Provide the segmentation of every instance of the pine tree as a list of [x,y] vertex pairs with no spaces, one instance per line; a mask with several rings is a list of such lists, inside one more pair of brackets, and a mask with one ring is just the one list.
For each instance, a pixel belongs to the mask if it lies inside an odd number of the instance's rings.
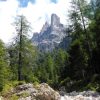
[[98,0],[96,0],[95,3],[95,7],[94,18],[91,22],[90,27],[89,25],[90,31],[90,32],[94,34],[94,38],[93,36],[94,40],[93,40],[95,47],[94,45],[93,51],[93,55],[92,60],[95,71],[96,74],[100,74],[99,71],[100,73],[100,67],[99,69],[100,64],[99,66],[100,56],[100,33],[99,35],[100,31],[100,1]]
[[3,87],[10,78],[9,74],[10,76],[10,70],[8,61],[7,56],[6,48],[5,48],[3,43],[0,39],[0,92],[3,88]]
[[[14,23],[16,30],[16,35],[17,33],[15,40],[11,46],[10,47],[9,51],[11,59],[11,67],[14,67],[11,69],[14,69],[13,72],[16,72],[17,76],[16,78],[16,74],[15,77],[16,79],[17,77],[19,81],[24,80],[28,81],[32,81],[32,79],[29,79],[33,77],[34,63],[34,59],[36,54],[35,54],[36,52],[34,51],[36,51],[30,39],[28,39],[28,33],[30,29],[29,23],[28,22],[24,16],[17,16],[17,18],[15,24]],[[28,75],[29,74],[31,75]]]
[[85,0],[73,0],[72,3],[72,9],[70,15],[71,23],[72,21],[73,30],[71,34],[72,34],[72,41],[69,51],[69,56],[70,56],[69,60],[70,64],[69,71],[72,71],[70,72],[75,74],[74,75],[74,76],[71,74],[70,75],[71,78],[79,80],[80,79],[85,79],[85,74],[86,76],[87,71],[86,67],[91,65],[90,58],[91,60],[91,50],[90,46],[89,35],[86,28],[86,20],[85,20],[86,18],[85,13],[84,13],[87,7],[87,4]]

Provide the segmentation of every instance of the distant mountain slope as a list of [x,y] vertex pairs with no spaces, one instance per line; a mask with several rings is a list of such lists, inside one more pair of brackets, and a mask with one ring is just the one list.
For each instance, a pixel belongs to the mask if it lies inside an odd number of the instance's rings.
[[61,43],[63,39],[66,35],[65,29],[63,24],[60,23],[60,19],[56,14],[52,14],[51,17],[51,24],[47,23],[49,22],[45,22],[45,24],[44,24],[41,31],[39,32],[41,33],[34,33],[32,38],[32,42],[37,46],[38,46],[39,50],[47,51],[51,51],[56,47],[60,44],[58,43]]

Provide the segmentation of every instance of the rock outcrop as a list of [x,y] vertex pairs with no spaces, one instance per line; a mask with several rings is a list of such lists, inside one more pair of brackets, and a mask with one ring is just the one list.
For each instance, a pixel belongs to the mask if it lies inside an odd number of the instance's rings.
[[[30,84],[26,84],[20,85],[14,88],[12,92],[11,90],[11,93],[8,97],[7,99],[6,97],[2,100],[60,100],[60,96],[58,92],[54,91],[48,84],[44,83],[37,85],[33,86],[35,85],[28,83]],[[15,99],[16,98],[18,99]]]
[[61,100],[100,100],[100,97],[93,97],[91,96],[87,97],[80,95],[76,95],[78,96],[65,96],[61,97]]
[[[2,98],[2,96],[0,96],[0,100],[100,100],[100,93],[92,91],[88,91],[78,92],[74,91],[70,93],[63,92],[64,93],[60,92],[60,94],[56,91],[51,88],[48,84],[44,83],[36,85],[31,84],[29,83],[30,84],[25,84],[16,86],[15,88],[11,89],[12,90],[8,92],[10,93],[5,94],[5,97],[4,94]],[[61,89],[61,91],[65,90],[63,89]]]
[[78,92],[74,91],[70,93],[66,93],[65,95],[61,96],[61,100],[100,100],[100,93],[93,91],[88,91]]

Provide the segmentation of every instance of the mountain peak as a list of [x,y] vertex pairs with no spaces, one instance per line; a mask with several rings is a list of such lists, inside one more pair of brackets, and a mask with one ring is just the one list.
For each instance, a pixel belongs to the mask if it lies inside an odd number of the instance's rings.
[[49,26],[50,26],[48,22],[46,21],[42,28],[41,33],[41,34],[45,32]]
[[51,17],[51,26],[57,25],[57,27],[60,23],[60,19],[56,14],[52,14]]
[[38,35],[34,35],[32,38],[32,41],[35,45],[36,43],[36,46],[40,49],[38,50],[47,51],[51,51],[58,46],[61,41],[62,41],[66,34],[65,31],[63,24],[60,23],[60,19],[56,14],[52,14],[51,17],[51,24],[50,24],[47,22],[46,21],[44,25],[43,25],[42,29]]

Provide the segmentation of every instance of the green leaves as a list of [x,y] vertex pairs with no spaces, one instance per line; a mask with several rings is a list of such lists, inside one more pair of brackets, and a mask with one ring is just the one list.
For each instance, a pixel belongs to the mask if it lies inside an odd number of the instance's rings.
[[8,65],[8,63],[6,57],[7,54],[6,49],[4,46],[3,42],[0,40],[0,92],[2,90],[4,85],[7,81],[8,79],[9,81],[10,77],[9,74],[10,76],[10,71]]
[[28,33],[30,30],[30,26],[26,18],[24,17],[26,16],[21,15],[23,16],[17,16],[14,24],[15,25],[16,33],[16,39],[13,45],[12,45],[8,48],[10,57],[10,61],[11,69],[13,73],[13,77],[11,77],[15,80],[16,80],[19,79],[17,80],[33,81],[33,78],[31,77],[34,77],[33,68],[34,70],[34,59],[37,53],[36,54],[36,49],[34,47],[32,43],[28,37]]

